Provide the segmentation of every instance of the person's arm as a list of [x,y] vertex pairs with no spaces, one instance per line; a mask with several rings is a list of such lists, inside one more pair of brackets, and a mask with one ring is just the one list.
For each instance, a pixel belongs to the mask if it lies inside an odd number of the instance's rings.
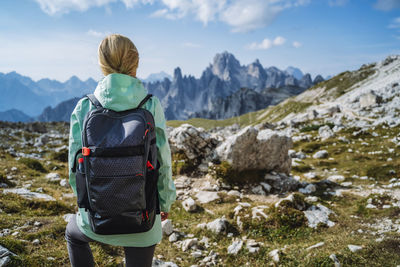
[[168,213],[172,204],[176,198],[176,191],[173,179],[172,178],[171,155],[166,128],[166,123],[164,113],[159,100],[157,97],[153,97],[154,99],[154,114],[156,134],[156,142],[158,150],[158,159],[160,163],[158,185],[157,183],[159,194],[160,206],[161,212]]

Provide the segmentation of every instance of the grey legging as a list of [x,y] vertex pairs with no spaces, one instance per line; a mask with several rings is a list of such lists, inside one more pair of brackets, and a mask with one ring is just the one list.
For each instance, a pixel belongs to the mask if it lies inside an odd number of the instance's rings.
[[[90,267],[94,266],[94,262],[91,250],[88,242],[95,242],[80,231],[76,223],[76,215],[73,215],[67,225],[65,235],[65,239],[67,240],[67,244],[70,262],[72,267]],[[148,247],[124,247],[125,255],[126,267],[151,267],[155,248],[155,245]]]

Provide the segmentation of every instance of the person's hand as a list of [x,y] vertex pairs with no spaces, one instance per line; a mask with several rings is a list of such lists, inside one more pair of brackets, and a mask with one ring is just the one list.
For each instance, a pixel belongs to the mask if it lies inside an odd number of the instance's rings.
[[168,217],[168,212],[160,212],[161,217],[161,221],[163,221],[167,219]]

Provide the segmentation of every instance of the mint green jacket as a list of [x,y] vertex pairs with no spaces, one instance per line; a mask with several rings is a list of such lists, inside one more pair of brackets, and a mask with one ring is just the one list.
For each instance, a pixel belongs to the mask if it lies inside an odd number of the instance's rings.
[[[156,143],[158,150],[158,159],[160,163],[158,188],[161,211],[168,212],[176,197],[176,191],[174,183],[172,179],[171,158],[171,154],[166,131],[166,124],[163,110],[158,98],[154,96],[147,101],[143,107],[152,113],[155,121],[156,137]],[[139,80],[127,75],[114,73],[107,76],[99,82],[94,94],[104,108],[110,109],[116,111],[123,111],[137,107],[140,102],[148,93]],[[161,216],[157,215],[154,225],[151,230],[141,233],[113,235],[101,235],[93,233],[89,224],[87,212],[83,209],[79,208],[76,218],[78,227],[84,234],[94,240],[104,243],[117,246],[140,247],[145,247],[153,245],[161,241],[162,236],[161,223]],[[75,174],[70,171],[73,164],[75,152],[82,148],[81,134],[83,127],[83,121],[86,113],[96,108],[87,98],[83,98],[77,104],[71,116],[70,125],[69,148],[69,182],[76,196],[76,179]]]

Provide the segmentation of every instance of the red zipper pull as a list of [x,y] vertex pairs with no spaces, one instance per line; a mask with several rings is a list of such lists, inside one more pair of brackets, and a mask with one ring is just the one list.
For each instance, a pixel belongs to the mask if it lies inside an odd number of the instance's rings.
[[146,214],[147,220],[149,220],[148,211],[146,209]]
[[147,161],[147,164],[146,165],[149,170],[154,170],[154,166],[149,162],[151,161]]

